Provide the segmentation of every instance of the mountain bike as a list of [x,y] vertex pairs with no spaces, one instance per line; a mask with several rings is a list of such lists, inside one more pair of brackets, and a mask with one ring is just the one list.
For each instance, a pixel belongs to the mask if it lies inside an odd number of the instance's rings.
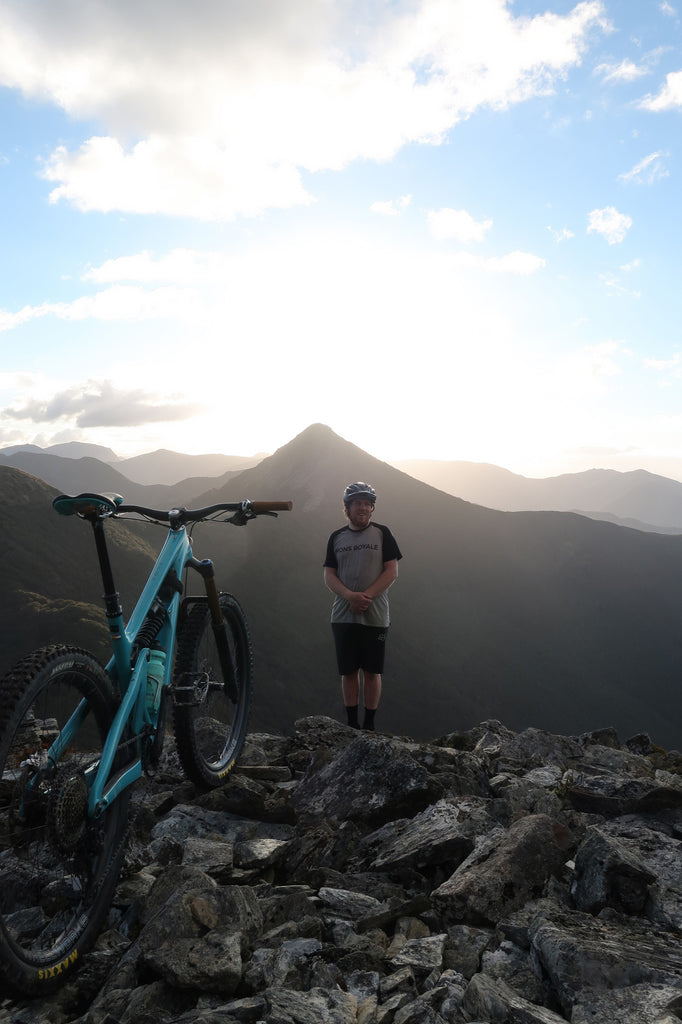
[[[92,526],[104,591],[103,597],[112,653],[106,667],[80,647],[61,645],[46,646],[25,657],[0,683],[0,978],[13,990],[24,995],[48,994],[71,976],[95,941],[107,915],[123,860],[132,783],[157,766],[163,746],[167,713],[171,708],[177,751],[184,771],[199,787],[212,788],[225,782],[244,745],[252,696],[252,649],[244,613],[234,596],[218,592],[213,562],[193,556],[191,536],[195,524],[216,520],[242,526],[257,516],[292,509],[288,501],[221,503],[204,508],[162,511],[124,503],[120,494],[59,495],[52,504],[58,514],[78,516]],[[167,527],[166,540],[126,624],[116,588],[105,535],[105,521],[129,518]],[[203,593],[195,597],[184,594],[191,571],[203,580]]]

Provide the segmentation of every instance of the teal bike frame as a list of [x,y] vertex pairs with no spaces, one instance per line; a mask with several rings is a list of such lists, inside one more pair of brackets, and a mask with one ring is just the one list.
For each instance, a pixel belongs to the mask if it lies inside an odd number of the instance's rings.
[[[145,727],[157,728],[158,707],[150,712],[146,699],[147,671],[151,652],[147,646],[139,652],[131,669],[131,656],[138,632],[147,618],[170,571],[180,580],[186,567],[194,564],[190,541],[184,526],[170,531],[126,627],[116,592],[111,593],[117,605],[107,611],[113,654],[106,667],[110,676],[118,685],[122,699],[103,748],[101,758],[89,794],[89,815],[98,817],[121,791],[142,776],[142,762],[140,756],[110,779],[112,766],[127,723],[130,722],[134,736],[140,735]],[[156,639],[168,654],[164,667],[163,688],[169,684],[180,603],[180,592],[175,592],[166,606],[165,621]]]
[[[223,520],[241,525],[258,514],[275,514],[273,508],[289,509],[290,502],[253,502],[227,503],[196,510],[176,509],[166,512],[123,504],[120,495],[81,494],[76,497],[62,495],[52,502],[56,511],[64,515],[76,514],[90,522],[93,529],[104,589],[104,599],[113,653],[106,669],[121,698],[100,757],[85,773],[89,790],[88,813],[91,818],[98,818],[124,790],[142,776],[143,762],[137,741],[146,738],[152,740],[156,732],[161,702],[157,701],[149,708],[147,698],[147,680],[151,649],[150,642],[138,647],[140,635],[146,642],[145,625],[155,619],[158,627],[152,638],[166,653],[161,694],[170,685],[174,647],[181,610],[186,603],[208,602],[224,679],[229,681],[233,675],[213,565],[209,559],[200,561],[194,558],[186,524],[216,517],[217,513],[229,511],[235,514]],[[104,533],[104,520],[126,511],[141,514],[151,521],[166,521],[170,525],[167,538],[126,626],[115,586]],[[48,758],[58,762],[77,732],[88,711],[88,703],[83,699],[48,752]],[[187,568],[195,569],[204,580],[206,596],[181,598],[183,574]],[[117,756],[127,744],[135,755],[112,775]]]

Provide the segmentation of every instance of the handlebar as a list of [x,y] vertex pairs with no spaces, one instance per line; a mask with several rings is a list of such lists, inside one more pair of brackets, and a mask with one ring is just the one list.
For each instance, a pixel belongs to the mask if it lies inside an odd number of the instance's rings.
[[215,516],[221,512],[232,512],[233,516],[224,521],[239,523],[240,519],[245,521],[258,515],[275,515],[280,511],[288,511],[294,506],[292,501],[253,501],[245,500],[240,502],[220,503],[198,509],[176,508],[164,511],[151,509],[135,505],[122,504],[117,507],[115,516],[127,513],[136,513],[178,526],[188,523],[193,523],[208,519]]
[[134,513],[156,521],[168,523],[176,529],[187,523],[196,523],[216,516],[221,512],[233,512],[232,516],[223,520],[238,525],[243,525],[257,515],[271,515],[276,516],[278,512],[291,510],[294,502],[285,500],[259,501],[223,502],[197,509],[177,508],[162,510],[124,503],[121,495],[110,493],[99,494],[83,493],[75,496],[59,495],[53,502],[53,507],[59,514],[66,515],[76,514],[84,518],[93,519],[115,517],[129,513]]

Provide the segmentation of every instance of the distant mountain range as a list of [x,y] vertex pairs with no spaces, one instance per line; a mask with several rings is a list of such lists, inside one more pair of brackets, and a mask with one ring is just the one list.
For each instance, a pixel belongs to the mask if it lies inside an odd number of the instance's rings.
[[[252,457],[232,456],[221,454],[189,455],[163,449],[133,457],[120,459],[111,449],[92,444],[69,442],[42,449],[34,445],[12,446],[0,449],[0,457],[5,463],[32,473],[42,479],[66,490],[63,484],[54,484],[54,480],[88,479],[90,474],[97,473],[103,480],[107,471],[118,484],[124,479],[140,485],[176,485],[190,477],[207,478],[219,477],[229,472],[239,472],[256,464],[265,456],[261,454]],[[95,467],[94,462],[103,464],[104,469]]]
[[[573,511],[594,518],[641,530],[675,534],[682,533],[682,483],[646,471],[622,472],[601,469],[540,479],[521,476],[494,465],[461,461],[409,460],[392,463],[398,469],[449,494],[486,507],[506,511]],[[71,442],[42,449],[34,445],[12,446],[0,450],[0,463],[24,470],[63,491],[114,490],[134,502],[185,504],[206,490],[220,487],[235,475],[258,464],[266,455],[260,454],[249,457],[216,454],[192,455],[162,450],[121,460],[111,449],[91,444]]]
[[[379,492],[376,519],[392,527],[405,556],[391,596],[393,619],[379,728],[424,739],[496,717],[515,730],[531,725],[574,734],[601,725],[614,725],[625,738],[643,730],[667,748],[682,747],[680,731],[682,648],[682,538],[620,527],[567,512],[503,512],[475,505],[426,484],[359,449],[321,425],[314,425],[259,463],[192,496],[195,506],[218,500],[288,498],[295,511],[239,529],[213,524],[195,530],[195,554],[215,559],[220,585],[235,592],[244,603],[255,643],[257,691],[252,727],[287,733],[296,717],[316,713],[339,715],[341,702],[328,621],[331,599],[321,580],[326,537],[342,522],[341,497],[346,482],[368,478]],[[0,487],[9,553],[3,561],[1,671],[25,649],[56,634],[72,642],[96,643],[101,616],[90,533],[83,523],[57,518],[49,507],[55,489],[0,461]],[[112,523],[124,607],[129,613],[131,588],[143,575],[164,534],[158,529]]]
[[642,470],[627,472],[599,469],[547,478],[527,478],[494,465],[461,461],[408,460],[394,463],[397,468],[448,493],[478,504],[505,511],[551,510],[558,511],[577,511],[584,515],[641,529],[678,533],[682,531],[682,483]]
[[118,456],[109,448],[90,443],[80,442],[68,442],[49,446],[44,449],[39,446],[28,444],[9,446],[0,449],[0,454],[4,456],[11,456],[17,454],[40,454],[47,453],[52,455],[75,459],[86,457],[96,458],[106,463],[111,463],[120,461]]

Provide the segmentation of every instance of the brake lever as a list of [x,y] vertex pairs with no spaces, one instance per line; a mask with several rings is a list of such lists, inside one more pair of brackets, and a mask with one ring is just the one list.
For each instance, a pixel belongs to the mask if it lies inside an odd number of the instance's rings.
[[270,510],[265,510],[254,512],[249,509],[238,509],[231,517],[225,519],[224,521],[238,526],[244,526],[251,520],[261,516],[268,516],[278,518],[278,513]]
[[249,513],[242,509],[240,509],[234,513],[231,517],[226,517],[224,521],[233,525],[240,526],[245,526],[251,518],[255,518],[254,513]]

